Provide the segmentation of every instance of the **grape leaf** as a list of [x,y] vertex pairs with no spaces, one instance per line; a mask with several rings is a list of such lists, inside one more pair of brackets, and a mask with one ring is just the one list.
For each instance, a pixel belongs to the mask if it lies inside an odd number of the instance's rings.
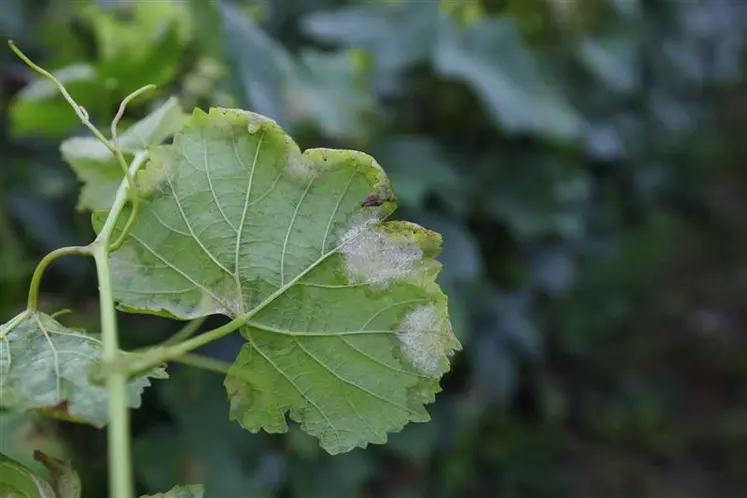
[[[98,427],[104,427],[108,420],[108,394],[105,386],[94,383],[91,379],[94,369],[100,365],[102,346],[100,340],[81,331],[65,327],[49,316],[36,310],[26,310],[0,327],[0,407],[20,409],[35,409],[56,417],[78,422],[86,422]],[[149,377],[160,379],[167,378],[164,368],[157,368],[130,379],[128,405],[136,409],[140,404],[140,395],[145,387],[150,385]]]
[[153,495],[144,495],[140,498],[203,498],[204,494],[203,486],[199,485],[189,485],[187,486],[177,486],[165,493],[160,493]]
[[0,496],[4,498],[55,498],[55,493],[50,484],[24,466],[0,453]]
[[[61,152],[64,159],[72,168],[84,184],[79,199],[78,210],[106,209],[112,205],[117,189],[123,178],[122,169],[117,159],[98,139],[91,137],[74,137],[61,142]],[[183,121],[183,114],[177,98],[172,97],[153,112],[133,125],[119,136],[119,145],[128,162],[135,152],[159,144],[181,128]]]
[[41,462],[48,471],[52,479],[52,485],[56,494],[56,498],[80,498],[82,492],[80,479],[77,473],[72,467],[70,461],[64,461],[50,456],[40,451],[34,451],[34,459]]
[[[409,421],[425,422],[430,418],[423,405],[434,401],[440,378],[449,368],[449,356],[461,347],[451,330],[446,297],[435,281],[442,265],[433,259],[440,252],[441,236],[412,223],[381,221],[395,210],[395,196],[381,167],[369,155],[347,150],[310,149],[303,153],[274,121],[240,110],[211,109],[209,115],[197,109],[171,144],[153,150],[149,164],[137,180],[143,198],[140,216],[123,247],[111,256],[116,301],[128,311],[160,314],[185,319],[214,314],[245,319],[241,332],[246,341],[225,382],[231,402],[230,416],[250,431],[286,432],[286,412],[332,454],[386,441],[386,433],[399,430]],[[99,230],[106,214],[94,214],[94,226]]]

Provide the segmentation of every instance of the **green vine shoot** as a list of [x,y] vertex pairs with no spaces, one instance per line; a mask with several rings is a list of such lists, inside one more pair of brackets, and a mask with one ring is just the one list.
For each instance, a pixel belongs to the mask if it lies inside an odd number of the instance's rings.
[[[9,48],[35,72],[52,82],[93,137],[72,137],[61,144],[61,153],[83,184],[79,207],[90,211],[94,236],[90,244],[56,249],[41,260],[30,281],[27,308],[0,327],[0,407],[33,411],[107,429],[110,498],[135,498],[129,412],[139,407],[141,394],[155,380],[165,381],[167,364],[176,362],[223,375],[230,406],[228,417],[250,432],[286,433],[289,420],[317,439],[322,448],[333,455],[387,441],[387,434],[401,430],[407,423],[429,421],[425,406],[433,402],[453,353],[462,349],[451,328],[446,297],[436,282],[441,266],[435,259],[441,248],[441,236],[414,223],[386,220],[396,209],[394,190],[382,168],[371,155],[351,150],[301,149],[272,119],[240,109],[214,108],[184,113],[175,96],[123,132],[118,128],[129,104],[156,85],[140,87],[123,99],[105,135],[55,75],[38,66],[10,41]],[[66,311],[49,314],[41,310],[39,296],[46,270],[64,256],[87,256],[95,261],[99,293],[100,335],[69,328],[59,322]],[[25,497],[79,498],[83,485],[69,462],[38,452],[34,457],[48,470],[51,480],[41,478],[22,465],[2,456],[0,485]],[[165,342],[134,351],[121,351],[117,312],[159,315],[186,322],[183,329]],[[197,349],[235,332],[243,337],[243,346],[232,365],[194,353]],[[203,492],[201,486],[177,486],[161,497],[199,497]],[[226,324],[199,334],[207,316],[225,316]],[[101,181],[102,177],[115,178],[116,185]]]

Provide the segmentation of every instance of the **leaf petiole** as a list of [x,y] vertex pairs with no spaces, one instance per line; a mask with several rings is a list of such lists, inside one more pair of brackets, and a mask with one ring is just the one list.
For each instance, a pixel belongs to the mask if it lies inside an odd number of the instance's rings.
[[161,344],[161,346],[166,347],[183,342],[196,334],[207,319],[207,315],[193,320],[188,323],[181,329],[168,339]]
[[174,362],[181,363],[188,366],[223,375],[242,379],[251,382],[250,376],[244,371],[240,369],[235,369],[232,373],[231,368],[231,364],[217,359],[195,354],[187,354],[173,360]]
[[205,356],[194,354],[186,354],[182,356],[173,360],[173,361],[204,370],[224,375],[228,375],[231,365],[231,364]]
[[41,281],[44,273],[48,266],[57,259],[63,256],[70,255],[77,255],[90,256],[92,255],[90,247],[76,246],[59,248],[51,252],[44,257],[37,266],[31,280],[29,294],[27,304],[27,309],[36,309],[38,305],[38,298]]
[[102,366],[102,374],[106,376],[118,372],[125,372],[129,375],[146,370],[169,361],[177,361],[192,351],[230,334],[246,324],[247,316],[241,316],[219,327],[184,341],[166,346],[155,346],[138,353],[134,353],[131,357],[106,364]]

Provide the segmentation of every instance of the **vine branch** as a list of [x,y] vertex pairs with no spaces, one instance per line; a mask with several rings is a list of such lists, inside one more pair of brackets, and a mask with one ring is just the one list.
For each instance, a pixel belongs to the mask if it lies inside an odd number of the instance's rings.
[[134,99],[143,93],[156,88],[156,85],[151,84],[142,87],[128,95],[122,102],[111,124],[112,143],[115,150],[119,162],[129,186],[130,197],[130,201],[132,205],[132,210],[123,230],[120,235],[112,245],[110,249],[113,252],[121,247],[139,212],[140,202],[134,177],[130,172],[128,166],[119,146],[118,134],[117,127],[125,111],[128,104]]
[[[123,169],[124,178],[120,184],[113,205],[101,230],[95,240],[86,247],[70,247],[57,249],[44,257],[35,270],[30,286],[27,313],[36,308],[41,280],[47,267],[59,257],[72,254],[92,255],[96,263],[99,291],[103,352],[102,359],[105,363],[116,362],[121,354],[118,339],[117,322],[109,260],[110,251],[121,245],[137,214],[138,199],[134,177],[147,158],[147,151],[137,152],[129,168],[119,147],[116,129],[128,102],[154,86],[149,85],[134,92],[124,99],[111,125],[112,141],[108,140],[91,122],[87,111],[75,101],[64,86],[54,75],[37,65],[18,49],[13,42],[8,41],[9,48],[31,68],[54,84],[82,122],[105,147],[116,157]],[[111,498],[132,498],[134,494],[130,436],[130,417],[128,405],[128,372],[112,372],[106,379],[109,417],[108,432],[108,465]],[[129,197],[133,198],[131,215],[117,241],[112,246],[111,239],[119,217]]]

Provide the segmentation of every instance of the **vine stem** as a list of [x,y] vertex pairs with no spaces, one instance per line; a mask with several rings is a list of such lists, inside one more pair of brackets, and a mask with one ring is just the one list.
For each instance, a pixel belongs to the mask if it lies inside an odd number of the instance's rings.
[[132,205],[132,210],[128,220],[119,237],[111,246],[111,252],[115,251],[121,247],[139,212],[139,197],[133,175],[130,172],[123,154],[119,145],[119,141],[117,129],[120,121],[129,103],[141,94],[156,88],[156,85],[151,84],[142,87],[129,95],[122,101],[110,127],[112,139],[111,140],[124,175],[128,182],[130,191],[130,201]]
[[[108,396],[109,423],[107,427],[108,435],[108,465],[111,498],[132,498],[134,494],[130,436],[130,417],[127,386],[128,372],[112,372],[105,377]],[[102,361],[107,362],[116,362],[120,355],[116,314],[109,261],[110,249],[110,241],[118,219],[128,199],[129,183],[126,177],[120,185],[112,207],[104,225],[90,248],[96,263],[99,290],[103,348]],[[147,152],[137,153],[129,169],[130,176],[134,176],[147,159]]]
[[[139,205],[134,177],[149,155],[145,151],[137,152],[129,168],[118,144],[117,126],[129,101],[155,86],[148,85],[137,90],[124,99],[111,125],[112,140],[108,140],[91,122],[87,111],[73,99],[62,83],[51,73],[37,65],[18,49],[12,41],[8,41],[9,48],[32,69],[53,82],[80,120],[93,134],[117,159],[123,170],[124,178],[119,187],[112,207],[102,228],[95,240],[88,247],[71,247],[58,249],[45,256],[35,270],[30,287],[27,312],[36,308],[41,280],[45,270],[53,261],[62,256],[72,254],[92,255],[96,264],[99,288],[102,339],[103,343],[103,363],[116,362],[120,355],[117,326],[117,322],[109,260],[110,253],[121,245],[134,222]],[[108,393],[108,407],[110,420],[108,426],[108,466],[111,498],[133,498],[134,493],[130,437],[130,418],[127,387],[128,375],[127,371],[115,371],[106,376],[106,386]],[[130,196],[133,205],[130,217],[115,242],[111,244],[112,236],[120,215]]]
[[[110,492],[111,498],[132,498],[134,495],[130,437],[130,415],[127,403],[128,399],[127,384],[127,372],[113,372],[105,378],[108,395],[108,408],[110,420],[107,427],[108,435],[108,461]],[[115,361],[119,356],[119,349],[117,325],[108,260],[109,256],[109,248],[102,244],[95,244],[93,252],[96,263],[99,284],[103,350],[102,361]]]
[[59,258],[68,255],[78,255],[91,256],[91,249],[88,247],[71,246],[73,247],[67,247],[59,248],[51,252],[44,257],[37,266],[31,280],[27,304],[27,309],[36,309],[38,305],[38,299],[40,286],[43,275],[48,266],[53,262]]

